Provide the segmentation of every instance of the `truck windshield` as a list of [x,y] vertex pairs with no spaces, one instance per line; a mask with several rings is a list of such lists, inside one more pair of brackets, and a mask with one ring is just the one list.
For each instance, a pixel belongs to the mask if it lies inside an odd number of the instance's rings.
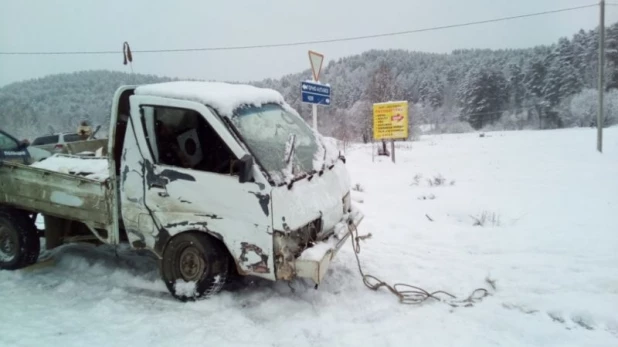
[[288,166],[286,148],[290,135],[294,134],[296,138],[291,162],[294,167],[293,174],[294,178],[320,169],[314,167],[314,159],[321,151],[314,133],[298,115],[277,104],[266,104],[259,107],[253,106],[246,106],[237,109],[232,117],[232,121],[257,159],[263,167],[271,176],[275,183],[283,183],[289,174],[286,170]]

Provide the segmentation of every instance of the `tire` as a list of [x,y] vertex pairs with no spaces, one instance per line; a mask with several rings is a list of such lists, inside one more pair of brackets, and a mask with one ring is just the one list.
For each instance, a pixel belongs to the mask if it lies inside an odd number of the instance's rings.
[[9,270],[15,270],[23,268],[33,264],[37,262],[40,251],[40,241],[37,230],[34,223],[27,213],[17,210],[4,208],[0,208],[0,269]]
[[222,242],[206,234],[198,232],[190,232],[176,235],[170,240],[163,253],[163,258],[161,262],[161,269],[162,277],[170,293],[177,299],[184,302],[205,299],[221,291],[226,282],[229,272],[230,255]]

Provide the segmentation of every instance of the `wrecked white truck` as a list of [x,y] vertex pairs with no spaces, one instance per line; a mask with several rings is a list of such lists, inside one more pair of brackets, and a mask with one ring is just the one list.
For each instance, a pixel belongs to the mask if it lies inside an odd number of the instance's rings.
[[160,260],[161,275],[172,295],[181,300],[204,298],[220,291],[229,277],[250,275],[272,280],[312,279],[317,285],[322,281],[332,259],[350,235],[351,225],[357,226],[364,216],[351,205],[349,176],[345,167],[345,160],[331,140],[313,131],[276,91],[244,85],[200,82],[171,82],[158,84],[122,87],[114,94],[108,142],[104,157],[81,157],[58,154],[30,166],[18,162],[0,161],[0,269],[19,269],[36,263],[40,246],[39,235],[34,223],[37,214],[45,217],[44,234],[47,250],[69,242],[95,240],[99,243],[112,244],[127,242],[134,248],[151,250]]

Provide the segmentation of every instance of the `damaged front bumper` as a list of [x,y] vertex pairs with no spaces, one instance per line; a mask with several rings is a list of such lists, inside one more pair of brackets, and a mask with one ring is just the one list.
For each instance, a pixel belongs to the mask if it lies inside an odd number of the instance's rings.
[[335,227],[332,235],[328,239],[317,242],[310,248],[304,250],[298,258],[294,261],[295,277],[312,279],[316,284],[320,284],[323,279],[330,264],[338,252],[352,234],[352,230],[360,224],[364,216],[359,210],[353,209],[351,213],[347,214]]

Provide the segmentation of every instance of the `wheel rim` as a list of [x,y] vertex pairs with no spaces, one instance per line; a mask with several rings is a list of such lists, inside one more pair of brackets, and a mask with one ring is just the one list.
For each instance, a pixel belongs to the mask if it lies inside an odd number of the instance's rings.
[[16,236],[9,228],[4,222],[0,221],[0,262],[7,262],[11,261],[15,258],[17,250],[17,241]]
[[185,281],[195,281],[199,279],[204,272],[206,267],[206,263],[201,254],[195,247],[189,246],[182,251],[180,255],[179,261],[180,273],[182,277]]

